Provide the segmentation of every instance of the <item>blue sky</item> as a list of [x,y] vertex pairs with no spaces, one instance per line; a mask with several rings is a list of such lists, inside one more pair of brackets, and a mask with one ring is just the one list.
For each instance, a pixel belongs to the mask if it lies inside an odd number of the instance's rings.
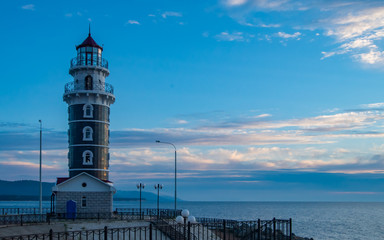
[[382,201],[384,196],[384,154],[384,95],[383,53],[384,22],[384,3],[380,1],[259,0],[161,1],[157,0],[105,1],[17,1],[2,2],[0,23],[2,54],[0,61],[2,73],[0,128],[0,174],[4,180],[38,179],[38,118],[44,122],[44,181],[53,181],[58,176],[67,176],[67,106],[62,100],[64,84],[73,80],[68,73],[70,59],[76,56],[75,45],[80,44],[87,36],[90,22],[95,41],[104,46],[103,56],[109,61],[110,76],[106,80],[115,87],[116,102],[111,109],[111,179],[119,190],[133,190],[138,180],[148,184],[164,183],[164,194],[173,195],[173,153],[171,147],[154,143],[157,139],[174,143],[178,147],[180,186],[180,198],[193,200],[360,201]]

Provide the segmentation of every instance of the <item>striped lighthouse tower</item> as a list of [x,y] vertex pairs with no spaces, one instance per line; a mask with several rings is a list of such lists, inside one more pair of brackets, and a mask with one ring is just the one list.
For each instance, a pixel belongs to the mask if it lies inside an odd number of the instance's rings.
[[69,176],[74,177],[80,173],[85,172],[102,180],[108,180],[109,162],[109,123],[110,105],[114,103],[115,99],[112,85],[105,82],[106,78],[109,74],[108,63],[102,56],[103,48],[96,43],[89,32],[88,36],[81,44],[76,47],[77,52],[77,56],[71,60],[71,64],[69,72],[73,77],[74,81],[66,84],[63,99],[68,105],[69,127],[68,133],[69,147],[68,160],[69,158]]
[[109,74],[108,63],[102,56],[103,48],[96,43],[89,32],[88,36],[80,45],[76,46],[77,56],[71,60],[70,65],[69,74],[73,77],[73,81],[66,84],[64,91],[63,99],[68,105],[68,142],[69,146],[68,157],[69,177],[65,178],[58,178],[56,185],[53,189],[53,192],[56,197],[56,209],[58,213],[66,213],[71,216],[82,213],[89,213],[112,212],[113,195],[116,191],[109,179],[109,125],[110,105],[114,103],[115,99],[112,85],[106,83],[106,78]]

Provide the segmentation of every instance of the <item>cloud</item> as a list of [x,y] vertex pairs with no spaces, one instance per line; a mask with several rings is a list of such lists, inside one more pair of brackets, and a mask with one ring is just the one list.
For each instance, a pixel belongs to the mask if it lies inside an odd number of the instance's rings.
[[[327,111],[327,114],[304,118],[275,120],[273,116],[267,113],[255,114],[251,112],[246,115],[236,118],[230,117],[222,113],[207,113],[183,116],[178,118],[183,127],[142,129],[128,129],[111,131],[111,165],[116,166],[155,169],[171,169],[172,148],[154,143],[155,138],[174,143],[177,147],[182,167],[186,169],[196,169],[200,171],[210,169],[239,169],[274,170],[285,169],[310,171],[337,172],[354,174],[359,173],[373,173],[384,172],[384,157],[382,153],[384,147],[378,146],[365,149],[367,143],[366,139],[382,139],[384,135],[383,127],[384,119],[383,103],[360,104],[361,109],[344,111],[340,110]],[[27,169],[35,168],[38,160],[39,139],[38,126],[19,123],[1,122],[0,127],[0,164],[9,167],[23,166]],[[67,161],[67,132],[44,129],[43,134],[43,142],[44,158],[49,162],[44,162],[51,171],[60,171],[65,172]],[[339,144],[346,141],[361,145],[361,149],[349,149]]]
[[[304,31],[323,31],[322,36],[333,38],[335,40],[333,49],[323,49],[321,60],[339,55],[347,54],[354,60],[366,65],[381,67],[384,63],[384,50],[381,43],[384,36],[384,3],[379,1],[336,0],[334,1],[316,0],[312,1],[290,0],[249,0],[245,1],[227,0],[223,4],[231,17],[235,19],[239,24],[250,26],[261,26],[259,14],[263,13],[273,20],[278,11],[279,22],[285,22],[285,27],[293,29],[301,29],[301,33]],[[276,36],[286,39],[292,38],[299,39],[300,35],[288,34],[279,31]]]
[[226,2],[225,0],[225,4],[228,6],[232,6],[230,7],[234,6],[237,6],[242,5],[248,2],[248,0],[227,0]]
[[33,4],[26,4],[28,5],[23,5],[21,8],[25,10],[35,11],[35,5]]
[[291,39],[289,38],[297,39],[301,39],[299,38],[302,34],[299,32],[295,32],[297,33],[290,34],[283,32],[279,32],[275,35],[277,36],[285,39]]
[[364,108],[384,108],[384,103],[380,102],[382,103],[376,103],[366,104],[360,105]]
[[128,20],[126,23],[126,25],[130,24],[131,25],[140,25],[140,23],[138,21],[134,20]]
[[66,17],[70,18],[71,17],[74,15],[71,13],[66,13],[65,16]]
[[182,13],[178,12],[167,11],[167,12],[162,13],[161,16],[165,19],[169,17],[182,17]]
[[235,41],[240,42],[249,41],[252,37],[253,39],[254,35],[246,34],[245,34],[242,32],[231,32],[233,33],[225,32],[220,32],[222,33],[218,34],[215,36],[216,40],[220,41],[224,41],[235,42]]

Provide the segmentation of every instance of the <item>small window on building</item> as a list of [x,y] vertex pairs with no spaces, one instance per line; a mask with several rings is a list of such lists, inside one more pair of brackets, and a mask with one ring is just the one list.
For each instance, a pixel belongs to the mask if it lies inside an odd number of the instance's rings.
[[93,141],[93,129],[91,127],[87,126],[83,128],[83,141]]
[[83,165],[92,165],[93,163],[93,153],[91,151],[87,150],[83,152]]
[[90,104],[85,104],[83,107],[83,117],[86,118],[93,118],[93,106]]
[[86,198],[84,195],[82,198],[81,205],[82,207],[86,207],[87,203],[86,202]]

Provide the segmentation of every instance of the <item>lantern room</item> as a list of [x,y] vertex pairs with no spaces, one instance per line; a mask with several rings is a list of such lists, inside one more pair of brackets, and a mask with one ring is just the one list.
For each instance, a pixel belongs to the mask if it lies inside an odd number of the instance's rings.
[[75,58],[71,61],[71,65],[72,67],[79,66],[97,66],[101,67],[108,68],[108,64],[106,60],[102,58],[102,54],[103,48],[97,44],[91,36],[90,32],[88,36],[80,45],[76,46],[77,53],[77,57]]

